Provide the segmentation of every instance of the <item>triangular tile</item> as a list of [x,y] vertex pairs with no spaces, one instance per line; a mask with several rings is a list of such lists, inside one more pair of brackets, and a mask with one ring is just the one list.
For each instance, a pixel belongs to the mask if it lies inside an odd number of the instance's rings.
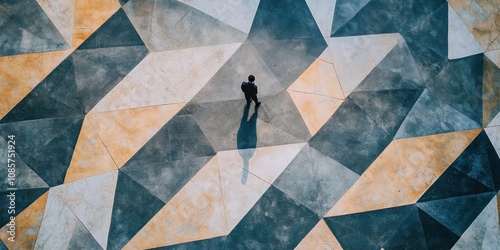
[[14,238],[15,242],[9,240],[8,238],[11,237],[10,233],[8,231],[10,230],[8,224],[0,229],[0,240],[10,249],[14,249],[18,248],[23,249],[34,249],[37,238],[39,234],[39,231],[46,208],[47,199],[50,193],[46,192],[36,200],[22,212],[17,212],[16,217],[16,238]]
[[413,184],[408,186],[409,190],[413,195],[413,203],[435,182],[469,145],[477,136],[482,131],[479,129],[477,130],[471,130],[413,138],[395,140],[395,146],[402,165],[409,169],[413,169],[407,176],[419,176],[419,178],[411,182]]
[[145,1],[131,0],[123,8],[136,28],[142,39],[150,51],[156,51],[173,50],[229,43],[243,42],[247,38],[247,34],[203,12],[178,1]]
[[499,154],[500,156],[500,126],[497,126],[493,127],[489,127],[484,129],[488,136],[498,156]]
[[259,0],[241,1],[230,1],[230,2],[221,0],[208,2],[200,0],[180,0],[178,1],[191,6],[225,23],[230,25],[235,28],[245,33],[249,33],[251,26],[253,20],[259,4]]
[[326,39],[329,46],[328,47],[333,56],[334,65],[345,96],[347,97],[363,80],[383,59],[398,43],[401,38],[401,36],[397,34],[387,34],[385,35],[374,35],[351,37],[332,38]]
[[498,202],[497,196],[495,196],[478,216],[470,226],[461,236],[457,243],[453,246],[452,250],[465,249],[494,249],[500,245],[500,227],[499,223]]
[[189,102],[196,94],[210,79],[233,54],[241,44],[238,43],[234,44],[228,44],[169,51],[151,53],[136,67],[112,90],[95,107],[91,112],[99,112],[124,109],[185,102]]
[[322,249],[343,249],[340,244],[336,238],[330,230],[324,220],[321,220],[302,240],[294,249],[299,250]]
[[376,123],[358,106],[354,102],[351,98],[347,98],[341,105],[333,115],[317,133],[309,141],[310,146],[325,154],[360,175],[361,175],[392,140],[392,136],[385,132],[382,127]]
[[337,1],[335,0],[322,1],[320,0],[305,0],[323,36],[324,37],[330,37],[331,35],[332,25],[334,17],[335,6]]
[[499,69],[500,67],[500,50],[496,50],[492,51],[486,52],[483,54],[488,58],[489,58],[491,62],[493,62]]
[[335,13],[331,30],[330,37],[335,33],[343,26],[359,13],[358,12],[370,2],[370,0],[363,0],[354,2],[347,0],[337,0],[335,6]]
[[305,93],[293,91],[288,91],[309,130],[310,134],[313,135],[323,126],[338,108],[342,103],[343,101],[338,99],[332,98],[325,96],[314,94]]
[[483,130],[476,138],[454,162],[451,166],[469,176],[492,190],[495,190],[496,186],[500,181],[495,181],[499,177],[500,171],[500,160],[494,148],[485,132]]
[[[41,249],[45,248],[50,249],[55,249],[60,248],[67,249],[73,235],[74,235],[77,224],[81,223],[78,219],[65,204],[63,200],[54,192],[51,190],[48,194],[45,210],[34,249]],[[64,224],[60,222],[64,220]]]
[[295,82],[310,66],[314,62],[322,55],[327,47],[326,41],[323,38],[319,39],[296,39],[274,40],[249,40],[252,44],[273,74],[275,75],[285,89]]
[[486,127],[491,123],[496,124],[491,121],[500,113],[500,67],[498,66],[492,61],[488,57],[484,57],[483,80],[482,92],[483,112],[483,126]]
[[397,231],[383,246],[381,250],[386,249],[426,249],[426,241],[425,237],[417,207],[413,205],[413,208],[406,219],[403,220],[400,226]]
[[[441,102],[429,90],[425,89],[401,125],[395,137],[396,139],[404,138],[428,135],[433,134],[443,133],[480,128],[479,124],[448,105]],[[429,117],[433,117],[433,119],[428,119]]]
[[443,173],[423,195],[417,202],[423,202],[454,197],[478,194],[492,191],[494,190],[484,185],[477,181],[460,171],[453,167],[450,167]]
[[404,90],[366,91],[354,92],[349,96],[371,119],[382,127],[386,132],[392,136],[394,136],[407,115],[410,111],[422,92],[422,89]]
[[[2,101],[0,101],[0,120],[13,109],[32,89],[29,85],[22,83],[13,83],[16,81],[10,76],[6,75],[2,72],[0,72],[0,92],[5,93],[3,96]],[[0,57],[0,59],[6,57]]]
[[[38,189],[14,190],[9,190],[0,192],[1,197],[5,197],[1,201],[1,205],[5,208],[5,212],[4,212],[2,217],[0,217],[0,225],[6,225],[10,220],[10,215],[15,216],[21,213],[41,196],[46,193],[50,189],[46,188],[36,188]],[[11,201],[14,201],[14,205],[13,207]]]
[[101,26],[89,37],[78,47],[78,50],[90,49],[103,48],[118,47],[133,46],[142,46],[146,45],[143,42],[125,13],[122,9],[120,9],[114,14]]
[[460,18],[450,5],[448,5],[448,59],[457,59],[484,52],[484,48],[482,48],[480,43],[476,39],[465,24]]
[[493,119],[488,126],[489,127],[491,127],[500,126],[500,113],[496,115]]
[[[30,169],[18,154],[14,152],[9,154],[8,146],[9,144],[2,138],[0,138],[0,154],[4,156],[0,158],[0,164],[4,166],[12,166],[8,164],[9,159],[14,161],[15,176],[23,176],[20,178],[9,178],[8,168],[6,170],[5,175],[0,180],[3,179],[0,184],[0,191],[7,191],[11,188],[15,188],[18,190],[27,189],[46,188],[50,187],[31,169]],[[16,145],[12,145],[12,139],[10,145],[14,146]]]
[[68,44],[72,45],[73,33],[73,20],[75,8],[75,2],[74,0],[59,2],[50,1],[46,0],[36,0],[37,2],[65,40]]
[[116,0],[82,0],[74,1],[75,6],[73,24],[73,39],[72,48],[77,48],[81,44],[99,28],[104,23],[116,12],[120,9],[120,3]]
[[307,145],[306,145],[283,172],[276,180],[273,185],[301,204],[308,208],[319,216],[324,216],[333,205],[337,202],[359,177],[359,175],[337,162]]
[[68,247],[68,249],[104,249],[89,232],[82,223],[83,222],[78,221],[73,234],[70,239]]
[[[359,247],[367,243],[361,243],[356,241],[366,241],[378,247],[383,247],[386,242],[398,235],[398,232],[401,227],[403,222],[410,216],[417,213],[416,209],[414,205],[410,205],[406,206],[403,206],[367,212],[330,217],[324,219],[326,223],[343,246],[355,246]],[[366,249],[374,249],[372,248],[363,248]]]
[[114,200],[113,205],[113,209],[110,228],[108,236],[107,249],[122,249],[127,243],[143,226],[166,204],[154,196],[145,188],[122,172],[119,170]]
[[[302,38],[321,38],[323,37],[305,1],[304,0],[296,1],[289,0],[285,1],[261,0],[252,25],[249,35],[249,37],[252,41],[263,40],[304,39]],[[292,29],[288,28],[290,27],[295,27]]]
[[99,138],[102,142],[118,167],[120,168],[142,147],[185,105],[181,104],[175,104],[134,109],[121,110],[117,111],[101,113],[89,114],[87,118],[93,126]]
[[427,249],[450,249],[457,241],[460,237],[458,236],[443,225],[425,212],[420,209],[418,209],[422,227],[426,241]]
[[172,245],[192,241],[206,239],[228,234],[221,185],[221,180],[219,176],[219,169],[217,161],[217,157],[214,157],[166,204],[131,240],[123,249],[151,248]]
[[240,84],[247,79],[248,75],[253,74],[256,78],[255,82],[259,88],[259,97],[266,96],[272,96],[277,94],[284,90],[279,81],[268,67],[263,59],[259,55],[255,48],[248,41],[243,43],[231,57],[210,80],[197,94],[192,101],[201,103],[219,101],[240,99],[244,100],[244,96],[240,88]]
[[461,236],[496,194],[495,192],[488,192],[479,194],[456,197],[438,200],[417,203],[417,206],[422,210],[445,226],[455,234]]
[[288,90],[307,93],[312,94],[316,94],[330,97],[338,99],[345,99],[334,67],[332,63],[327,61],[321,57],[331,55],[329,51],[325,50],[319,58],[315,60],[305,72],[288,88]]
[[358,179],[325,216],[335,216],[362,212],[406,205],[415,203],[425,190],[415,188],[417,184],[427,182],[420,179],[413,178],[425,170],[409,165],[403,165],[398,153],[396,143],[392,142],[387,147]]
[[70,47],[36,1],[22,2],[13,1],[15,2],[2,2],[2,12],[5,13],[2,24],[3,41],[0,47],[0,56],[38,52],[51,51],[67,49]]
[[73,181],[82,179],[118,169],[110,154],[92,125],[90,116],[86,116],[81,129],[73,154],[70,164],[65,177],[64,183],[68,183]]
[[9,123],[0,125],[0,133],[4,139],[8,139],[7,135],[14,135],[16,141],[23,141],[16,148],[16,152],[26,164],[30,168],[51,187],[62,184],[71,160],[76,143],[83,121],[83,117],[77,116],[71,117],[46,119]]
[[113,203],[118,175],[118,170],[80,180],[50,189],[63,200],[65,205],[69,208],[98,243],[102,248],[106,248],[107,238],[111,220],[111,213],[113,209]]

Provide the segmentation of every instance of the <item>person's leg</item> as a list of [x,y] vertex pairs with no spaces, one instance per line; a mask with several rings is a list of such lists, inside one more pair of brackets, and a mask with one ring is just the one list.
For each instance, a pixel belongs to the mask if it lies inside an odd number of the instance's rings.
[[256,104],[256,105],[260,105],[260,101],[258,99],[257,95],[252,95],[252,98]]
[[248,94],[245,93],[245,98],[248,106],[248,103],[249,105],[252,99],[252,96]]

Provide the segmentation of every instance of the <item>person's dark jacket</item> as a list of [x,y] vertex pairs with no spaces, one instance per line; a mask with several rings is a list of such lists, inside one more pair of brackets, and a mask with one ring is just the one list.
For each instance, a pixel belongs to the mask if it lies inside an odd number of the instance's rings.
[[243,82],[241,85],[241,89],[244,93],[249,95],[253,95],[258,93],[258,88],[256,84],[249,82]]

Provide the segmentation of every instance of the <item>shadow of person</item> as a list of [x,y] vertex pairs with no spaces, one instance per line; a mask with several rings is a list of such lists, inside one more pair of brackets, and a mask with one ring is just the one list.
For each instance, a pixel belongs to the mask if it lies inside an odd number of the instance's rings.
[[254,154],[257,143],[257,132],[256,125],[258,114],[258,108],[256,107],[254,112],[251,117],[247,120],[250,108],[249,104],[244,107],[243,117],[242,115],[240,126],[238,130],[237,137],[237,145],[238,151],[243,160],[243,164],[244,168],[241,181],[244,185],[246,182],[248,177],[249,165],[249,160]]

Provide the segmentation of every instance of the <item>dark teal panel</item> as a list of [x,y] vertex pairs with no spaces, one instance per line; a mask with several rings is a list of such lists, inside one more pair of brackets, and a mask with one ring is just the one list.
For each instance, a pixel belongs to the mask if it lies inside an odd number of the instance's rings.
[[103,249],[92,235],[82,223],[81,221],[78,221],[76,226],[71,237],[69,244],[68,249],[89,249],[96,250]]
[[392,136],[386,132],[365,113],[359,106],[355,104],[352,98],[348,97],[342,104],[334,114],[309,142],[310,146],[332,158],[360,175],[364,172],[392,140]]
[[461,196],[476,194],[494,191],[490,188],[489,188],[453,167],[449,167],[432,185],[423,195],[417,202],[423,202],[454,197]]
[[249,34],[249,39],[252,41],[263,40],[275,40],[305,38],[321,38],[323,37],[305,1],[303,0],[282,0],[278,1],[274,0],[261,0],[258,8]]
[[145,46],[145,45],[138,34],[130,21],[123,10],[121,8],[114,14],[100,27],[76,49],[80,50],[87,49],[104,48],[113,47],[136,46]]
[[395,234],[383,245],[384,249],[426,249],[426,242],[420,218],[417,207],[413,205],[409,213],[407,218],[403,220],[400,226]]
[[435,94],[438,99],[452,107],[478,123],[482,125],[483,105],[482,99],[483,97],[483,55],[481,54],[450,61],[436,77],[429,81],[424,83],[425,86]]
[[118,179],[116,188],[112,215],[110,228],[108,236],[108,240],[107,249],[122,249],[125,244],[166,204],[153,195],[145,188],[136,182],[121,171],[119,171]]
[[408,46],[414,59],[422,79],[424,83],[429,81],[437,75],[446,66],[448,62],[448,58],[441,55],[431,49],[426,47],[422,45],[417,42],[410,39],[405,39]]
[[444,199],[417,203],[417,206],[452,231],[455,235],[462,235],[465,231],[472,223],[496,194],[496,192],[489,192],[485,193],[463,196]]
[[[325,218],[325,221],[344,249],[361,249],[360,246],[367,244],[361,242],[370,242],[372,246],[376,246],[379,248],[384,247],[387,242],[398,235],[398,231],[402,224],[412,213],[415,214],[416,212],[414,205],[407,205],[409,206],[404,206],[372,211]],[[417,231],[404,229],[405,233]],[[353,232],[357,232],[357,237],[353,237]],[[417,233],[417,238],[421,238],[420,237]]]
[[411,109],[421,94],[423,89],[414,89],[406,90],[401,90],[370,91],[354,92],[349,96],[366,114],[389,134],[394,136],[408,113]]
[[[0,205],[2,206],[3,210],[0,216],[0,225],[5,226],[10,220],[10,216],[17,216],[25,209],[41,196],[49,190],[48,188],[38,188],[36,189],[32,189],[8,191],[0,192]],[[11,198],[11,192],[14,192],[13,197],[15,203],[12,207],[10,206]],[[8,212],[12,210],[12,213]],[[17,220],[16,223],[20,223]],[[16,226],[19,227],[19,225]]]
[[257,50],[260,56],[265,62],[268,67],[271,71],[278,79],[285,89],[289,87],[323,52],[327,48],[327,44],[323,38],[318,39],[307,39],[273,40],[250,40],[252,44]]
[[447,228],[430,216],[425,212],[419,209],[418,210],[422,226],[426,241],[427,249],[434,250],[451,249],[457,241],[458,241],[459,237]]
[[64,179],[71,160],[84,118],[83,116],[73,116],[71,117],[46,119],[9,123],[0,125],[0,135],[8,142],[8,135],[15,135],[16,146],[16,152],[31,169],[51,187],[64,183]]
[[357,1],[347,0],[337,0],[335,6],[334,17],[331,32],[332,36],[340,28],[354,17],[366,4],[370,2],[370,0],[361,0]]
[[[392,14],[383,1],[377,0],[372,0],[365,6],[348,22],[337,30],[335,32],[332,28],[332,37],[352,36],[373,34],[398,33],[394,26]],[[336,8],[336,11],[334,17],[334,28],[336,21],[336,14],[344,11]]]
[[358,179],[358,175],[327,156],[306,145],[273,184],[276,187],[300,203],[313,211],[319,216],[324,216],[354,183]]
[[238,224],[228,236],[228,249],[293,249],[307,234],[318,222],[320,218],[307,208],[295,202],[295,201],[273,186],[272,185],[254,206]]
[[13,0],[3,0],[0,4],[1,5],[0,18],[0,56],[60,50],[71,48],[35,0],[27,0],[23,1]]
[[395,137],[396,139],[421,136],[435,134],[451,132],[481,128],[481,125],[449,106],[443,103],[436,98],[435,95],[426,89],[414,105],[414,106],[405,119]]
[[393,48],[383,59],[365,78],[356,88],[354,91],[374,91],[398,89],[423,89],[421,77],[414,59],[405,42],[401,42]]
[[494,177],[492,174],[494,168],[500,168],[498,157],[485,132],[483,130],[453,163],[451,167],[459,170],[491,189],[490,191],[495,189]]

